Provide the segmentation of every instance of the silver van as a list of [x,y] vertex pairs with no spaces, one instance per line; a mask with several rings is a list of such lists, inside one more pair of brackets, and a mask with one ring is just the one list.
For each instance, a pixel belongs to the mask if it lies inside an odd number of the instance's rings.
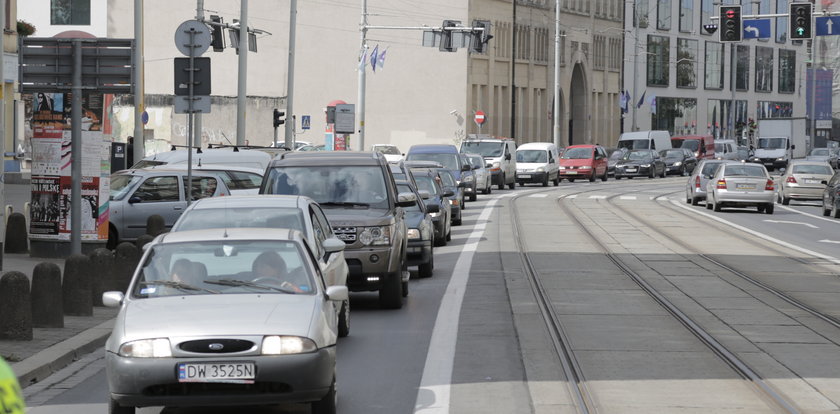
[[644,131],[626,132],[621,134],[617,146],[619,148],[625,148],[629,150],[648,149],[659,151],[672,148],[670,132],[664,131]]
[[502,190],[506,184],[509,189],[514,189],[516,185],[516,160],[514,155],[516,150],[516,142],[510,139],[492,138],[469,138],[461,142],[460,153],[473,153],[480,154],[485,160],[491,175],[491,181],[493,185],[498,185],[498,189]]

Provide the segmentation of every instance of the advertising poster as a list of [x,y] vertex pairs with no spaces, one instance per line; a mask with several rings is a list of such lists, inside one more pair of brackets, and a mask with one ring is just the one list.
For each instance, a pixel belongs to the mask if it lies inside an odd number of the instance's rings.
[[33,235],[57,237],[59,233],[60,199],[60,185],[58,177],[37,177],[33,176],[31,179],[30,222],[30,233]]

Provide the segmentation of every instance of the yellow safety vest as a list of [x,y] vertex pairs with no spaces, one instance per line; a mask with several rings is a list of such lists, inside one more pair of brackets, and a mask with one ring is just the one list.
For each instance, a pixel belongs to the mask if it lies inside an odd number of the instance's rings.
[[6,362],[0,357],[0,413],[5,414],[25,414],[25,404],[21,389],[14,373]]

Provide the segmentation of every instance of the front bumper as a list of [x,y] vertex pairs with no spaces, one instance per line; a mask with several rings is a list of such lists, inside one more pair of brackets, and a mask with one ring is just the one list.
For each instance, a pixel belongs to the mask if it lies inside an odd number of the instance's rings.
[[431,259],[432,255],[432,240],[408,240],[407,257],[407,265],[412,266],[428,263]]
[[548,173],[546,172],[517,172],[516,179],[517,183],[543,183],[545,180]]
[[684,167],[682,164],[678,166],[674,165],[667,165],[666,168],[666,173],[677,173],[681,171]]
[[649,176],[653,166],[647,167],[643,167],[639,166],[634,169],[629,169],[626,167],[616,167],[615,172],[615,177],[628,177],[645,176]]
[[563,170],[559,170],[558,175],[562,178],[570,179],[581,178],[589,178],[593,175],[594,171],[593,169],[567,169]]
[[750,158],[750,162],[763,164],[765,167],[776,168],[785,168],[788,164],[787,160],[779,160],[776,158]]
[[[217,355],[212,358],[173,357],[169,358],[125,358],[110,352],[106,352],[106,369],[111,397],[121,405],[137,407],[156,406],[195,406],[272,404],[284,402],[308,402],[320,400],[328,391],[333,379],[335,368],[335,347],[331,346],[308,354],[272,356],[256,355],[229,357]],[[254,384],[200,383],[178,383],[178,364],[186,362],[208,362],[212,361],[254,362],[256,375]]]
[[395,274],[399,275],[399,263],[392,268],[390,266],[392,252],[390,246],[377,246],[344,251],[345,257],[348,267],[348,271],[347,286],[350,291],[377,291],[390,275]]

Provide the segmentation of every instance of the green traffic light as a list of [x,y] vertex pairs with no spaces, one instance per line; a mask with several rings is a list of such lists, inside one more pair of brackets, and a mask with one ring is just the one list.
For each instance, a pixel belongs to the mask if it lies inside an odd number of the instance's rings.
[[804,35],[805,31],[805,29],[801,27],[800,27],[796,29],[797,35],[801,36]]

